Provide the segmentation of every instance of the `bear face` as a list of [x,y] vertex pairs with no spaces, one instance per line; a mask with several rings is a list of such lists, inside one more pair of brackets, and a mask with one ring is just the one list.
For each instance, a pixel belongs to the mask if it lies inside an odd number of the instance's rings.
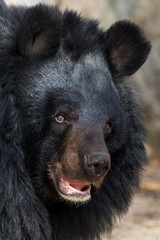
[[[122,140],[118,147],[115,145],[114,150],[120,148],[122,143],[126,141],[124,134],[125,130],[125,114],[122,109],[116,89],[112,82],[110,73],[103,57],[98,54],[89,54],[77,62],[70,60],[62,51],[57,55],[57,60],[52,60],[40,67],[38,78],[33,78],[35,70],[35,77],[38,70],[32,67],[28,70],[22,70],[23,74],[17,87],[19,103],[23,118],[25,139],[27,151],[30,156],[31,167],[33,176],[33,180],[40,178],[37,174],[36,166],[34,170],[34,165],[43,166],[41,170],[41,177],[44,177],[44,169],[46,169],[46,180],[50,182],[49,186],[53,185],[48,191],[47,198],[42,192],[41,195],[48,199],[53,200],[57,197],[53,188],[56,188],[62,197],[70,201],[79,202],[85,201],[91,198],[90,190],[92,184],[99,188],[110,167],[110,155],[106,143],[107,139],[112,138],[118,142],[120,135]],[[24,79],[27,79],[28,84],[24,88]],[[34,184],[42,184],[42,182],[38,181]],[[87,155],[91,163],[87,162]],[[45,181],[42,188],[46,188]],[[59,186],[63,192],[60,192]]]
[[[106,31],[99,28],[97,22],[85,19],[70,10],[60,14],[57,8],[40,5],[31,8],[15,7],[8,7],[1,3],[0,14],[1,39],[0,50],[0,80],[1,86],[0,97],[1,101],[0,136],[0,163],[2,167],[0,173],[2,183],[0,203],[2,207],[0,211],[1,239],[21,239],[48,240],[55,239],[62,240],[99,239],[100,234],[105,231],[110,231],[116,215],[120,216],[128,209],[134,190],[139,184],[139,178],[143,164],[147,162],[143,143],[145,133],[141,120],[139,106],[135,98],[133,89],[126,78],[136,72],[145,61],[150,51],[150,44],[141,29],[134,24],[127,21],[121,21],[114,24]],[[16,216],[17,221],[9,216]]]

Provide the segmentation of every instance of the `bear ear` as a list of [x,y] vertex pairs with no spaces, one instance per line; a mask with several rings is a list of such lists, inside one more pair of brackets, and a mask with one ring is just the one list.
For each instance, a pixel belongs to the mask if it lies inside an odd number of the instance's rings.
[[61,14],[58,10],[57,8],[49,7],[40,4],[35,7],[29,8],[26,12],[20,24],[20,25],[17,36],[17,48],[18,54],[26,58],[33,59],[42,58],[47,57],[54,54],[58,49],[58,47],[60,43],[60,39],[62,31],[62,18]]
[[149,42],[146,38],[143,32],[139,27],[132,23],[128,21],[120,21],[112,25],[106,33],[105,47],[105,51],[104,52],[110,69],[113,75],[114,76],[123,77],[131,75],[137,71],[145,61],[146,60],[151,48],[151,46]]

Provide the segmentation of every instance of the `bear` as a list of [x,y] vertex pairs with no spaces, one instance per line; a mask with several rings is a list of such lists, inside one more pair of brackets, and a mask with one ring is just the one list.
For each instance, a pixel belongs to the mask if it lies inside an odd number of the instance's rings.
[[128,210],[135,190],[139,185],[142,170],[147,161],[144,144],[146,134],[142,121],[141,107],[137,99],[135,90],[130,77],[140,68],[147,58],[150,51],[151,45],[141,28],[127,20],[122,20],[115,23],[107,30],[102,29],[97,21],[84,18],[73,11],[67,10],[62,13],[57,7],[38,4],[33,7],[19,6],[8,6],[1,0],[0,5],[0,143],[0,240],[95,240],[101,239],[102,233],[110,233],[117,217],[121,217]]

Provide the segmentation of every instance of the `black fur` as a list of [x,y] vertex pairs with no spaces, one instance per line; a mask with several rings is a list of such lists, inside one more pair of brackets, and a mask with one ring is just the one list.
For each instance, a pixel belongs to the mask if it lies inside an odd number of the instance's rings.
[[[0,132],[0,240],[7,240],[83,240],[100,239],[101,233],[110,231],[116,216],[120,216],[128,210],[134,190],[139,184],[141,170],[146,161],[145,151],[143,143],[145,133],[142,123],[138,104],[135,98],[132,88],[125,77],[134,73],[145,61],[150,50],[150,45],[140,28],[127,21],[117,22],[106,32],[99,28],[97,22],[84,19],[75,13],[67,11],[62,14],[56,8],[39,5],[33,8],[13,7],[8,7],[0,0]],[[112,125],[113,131],[105,141],[111,156],[111,170],[106,177],[100,190],[92,194],[91,201],[80,206],[72,205],[54,199],[51,182],[47,179],[46,164],[55,160],[59,153],[68,129],[58,128],[55,124],[51,124],[53,115],[63,106],[63,110],[70,109],[76,111],[76,117],[85,124],[96,126],[105,113],[113,117]]]

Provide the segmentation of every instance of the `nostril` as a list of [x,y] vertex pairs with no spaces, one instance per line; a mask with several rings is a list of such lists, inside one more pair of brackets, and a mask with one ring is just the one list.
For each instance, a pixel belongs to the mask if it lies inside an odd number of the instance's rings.
[[96,172],[99,167],[99,164],[94,164],[90,166],[90,165],[87,166],[91,167],[92,171],[97,175],[97,173]]
[[98,168],[99,166],[99,164],[97,163],[92,165],[95,167],[93,168]]

